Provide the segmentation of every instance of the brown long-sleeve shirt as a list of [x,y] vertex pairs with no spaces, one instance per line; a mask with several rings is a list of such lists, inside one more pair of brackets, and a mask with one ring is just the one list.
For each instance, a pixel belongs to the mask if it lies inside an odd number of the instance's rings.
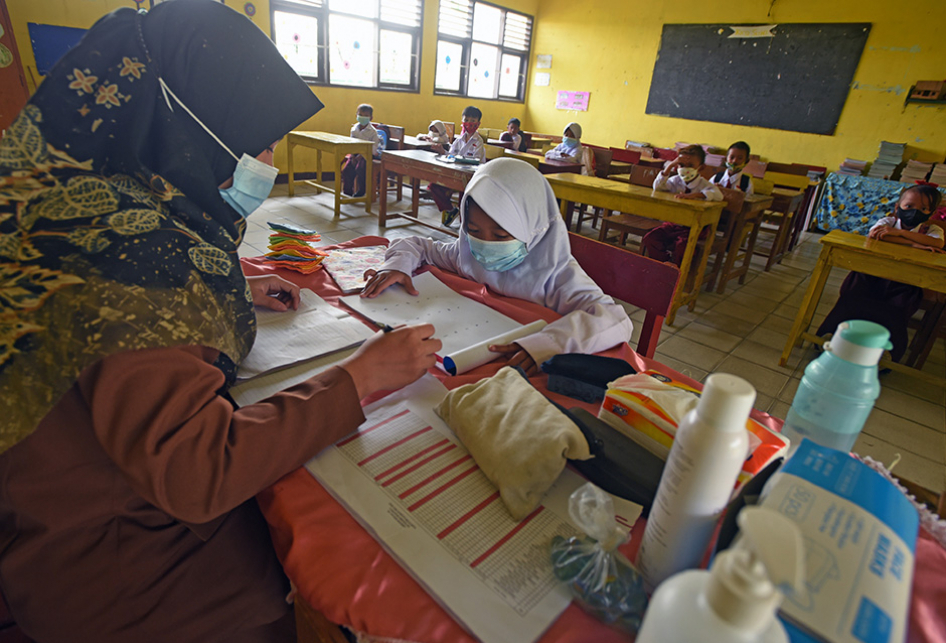
[[253,499],[254,495],[354,429],[364,420],[354,384],[345,370],[337,367],[257,404],[237,410],[217,392],[224,383],[222,373],[212,365],[218,353],[198,346],[128,352],[108,357],[88,369],[28,438],[0,456],[0,587],[18,624],[37,641],[232,641],[241,633],[280,618],[287,610],[283,598],[288,586],[273,552],[265,523]]

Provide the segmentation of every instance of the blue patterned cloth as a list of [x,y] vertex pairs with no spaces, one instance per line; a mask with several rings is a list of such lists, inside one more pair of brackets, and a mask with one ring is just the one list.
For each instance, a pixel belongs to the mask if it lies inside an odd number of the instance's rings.
[[[828,231],[836,229],[866,235],[873,224],[883,217],[893,213],[897,204],[900,192],[909,184],[874,178],[849,176],[830,172],[827,177],[824,192],[817,211],[817,224],[820,229]],[[946,196],[946,189],[940,188],[941,192]]]

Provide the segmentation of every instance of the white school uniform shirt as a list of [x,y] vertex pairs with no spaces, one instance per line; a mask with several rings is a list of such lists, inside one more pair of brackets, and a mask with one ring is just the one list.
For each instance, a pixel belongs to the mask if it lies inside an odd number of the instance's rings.
[[633,326],[624,309],[602,291],[571,256],[568,236],[552,189],[539,172],[528,163],[515,159],[500,158],[491,161],[478,169],[468,185],[461,203],[461,216],[465,218],[467,198],[473,198],[488,215],[513,236],[526,244],[528,255],[518,266],[503,272],[487,271],[472,255],[465,227],[461,222],[459,239],[451,242],[434,241],[428,238],[410,237],[394,240],[386,252],[385,262],[380,269],[398,270],[410,275],[424,264],[432,264],[487,286],[497,293],[538,303],[554,310],[563,316],[540,331],[516,342],[539,364],[560,353],[595,353],[630,340]]
[[[741,171],[735,174],[731,174],[729,169],[727,168],[718,182],[716,180],[716,175],[710,178],[710,182],[729,189],[740,189],[741,180],[744,173]],[[754,194],[754,189],[752,181],[750,176],[745,193],[748,196]]]
[[460,157],[472,158],[476,158],[485,163],[485,146],[483,140],[478,133],[475,132],[468,136],[465,132],[458,136],[454,141],[449,150],[448,154]]
[[572,163],[582,163],[583,155],[583,148],[580,143],[574,146],[570,146],[563,142],[553,149],[546,153],[545,159],[557,160]]
[[[928,221],[913,228],[911,232],[923,234],[936,239],[944,239],[944,232],[941,221]],[[882,218],[870,227],[869,232],[881,226],[888,226],[899,230],[903,230],[900,220],[895,216],[889,215]]]
[[507,130],[501,134],[500,139],[503,140],[508,140],[504,137],[509,137],[514,144],[513,149],[517,151],[520,149],[522,138],[521,134],[510,134]]
[[724,199],[722,193],[716,185],[699,175],[687,184],[678,174],[666,176],[662,170],[656,177],[653,186],[653,190],[664,191],[670,191],[672,194],[701,192],[707,201],[719,201]]
[[377,129],[373,127],[370,123],[363,128],[357,122],[351,128],[350,137],[373,142],[375,143],[373,155],[376,156],[380,156],[381,150],[381,139]]

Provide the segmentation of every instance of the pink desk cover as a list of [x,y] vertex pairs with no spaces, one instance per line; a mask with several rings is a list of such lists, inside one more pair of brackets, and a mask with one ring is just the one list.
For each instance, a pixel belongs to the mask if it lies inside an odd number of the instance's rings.
[[[431,643],[473,643],[477,640],[464,630],[304,468],[290,473],[256,497],[269,526],[276,551],[287,574],[305,601],[333,622],[372,637]],[[913,603],[909,643],[946,642],[946,551],[922,532],[917,545]],[[533,303],[498,295],[484,286],[430,266],[429,270],[454,290],[491,307],[523,324],[540,319],[553,322],[560,314]],[[618,642],[629,638],[588,616],[573,602],[541,638],[541,643]],[[319,294],[324,299],[336,305],[343,293],[324,269],[309,275],[271,268],[258,258],[242,260],[246,275],[277,274]],[[654,369],[700,389],[700,384],[654,361],[644,358],[624,345],[599,354],[625,359],[638,371]],[[489,363],[463,375],[451,377],[436,367],[430,371],[449,389],[493,375],[503,363]],[[550,398],[568,408],[582,406],[595,413],[599,407],[547,391],[545,374],[531,378],[531,382]],[[636,522],[629,542],[620,548],[633,561],[642,536],[645,520]],[[387,244],[386,238],[367,236],[325,249]],[[755,410],[752,416],[778,432],[782,421]]]

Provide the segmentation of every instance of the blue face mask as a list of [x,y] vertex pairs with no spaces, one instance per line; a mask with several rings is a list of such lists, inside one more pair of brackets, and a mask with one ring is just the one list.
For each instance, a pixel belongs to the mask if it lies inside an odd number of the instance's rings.
[[572,147],[576,147],[579,143],[579,139],[571,137],[565,136],[563,138],[563,143],[567,146]]
[[484,241],[468,235],[472,255],[486,270],[496,272],[504,272],[517,266],[525,259],[528,253],[525,243],[515,239],[507,241]]
[[269,196],[278,173],[277,169],[263,162],[244,153],[238,163],[233,176],[233,184],[228,188],[219,190],[221,197],[245,219],[263,204]]
[[278,169],[244,153],[240,159],[172,92],[160,76],[158,80],[169,109],[173,111],[170,98],[172,98],[219,144],[238,162],[233,177],[233,184],[228,188],[219,190],[220,196],[244,219],[254,212],[269,196],[278,174]]

